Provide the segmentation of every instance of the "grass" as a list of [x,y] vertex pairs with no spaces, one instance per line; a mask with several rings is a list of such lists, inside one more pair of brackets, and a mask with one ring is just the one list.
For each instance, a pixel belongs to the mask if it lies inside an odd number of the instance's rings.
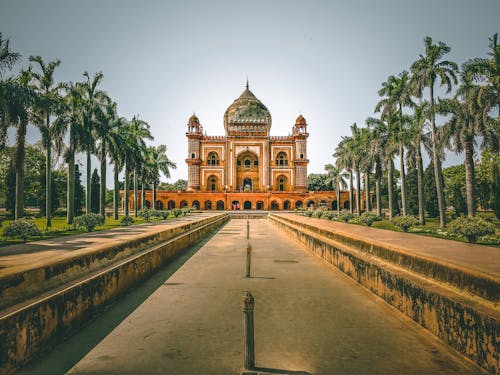
[[[45,218],[38,218],[28,219],[27,221],[34,223],[42,233],[42,236],[33,237],[26,242],[30,242],[37,241],[43,239],[50,239],[74,234],[87,233],[85,229],[75,229],[73,226],[66,223],[66,217],[52,217],[52,226],[48,229],[45,224]],[[19,239],[7,239],[3,237],[3,229],[13,221],[11,220],[5,220],[0,228],[0,247],[23,243],[23,241]],[[101,226],[97,226],[93,231],[100,231],[120,227],[120,222],[123,216],[119,216],[118,221],[106,216],[105,224]],[[141,217],[134,218],[134,225],[145,223],[144,219]]]

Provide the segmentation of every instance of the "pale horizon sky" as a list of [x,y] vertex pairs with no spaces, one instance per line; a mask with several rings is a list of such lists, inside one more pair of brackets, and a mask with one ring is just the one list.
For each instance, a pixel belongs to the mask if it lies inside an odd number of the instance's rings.
[[[82,73],[102,71],[105,77],[101,86],[118,104],[119,115],[129,118],[136,114],[149,123],[155,139],[151,144],[167,144],[169,158],[178,164],[170,180],[187,179],[187,168],[184,161],[187,153],[186,126],[188,118],[195,112],[208,135],[224,135],[223,116],[225,110],[242,92],[248,75],[251,90],[270,110],[272,117],[271,135],[288,135],[298,114],[302,113],[309,124],[309,173],[321,173],[326,163],[333,162],[332,154],[341,136],[350,134],[349,126],[356,121],[362,127],[379,99],[377,91],[390,74],[396,75],[411,65],[424,50],[424,36],[447,43],[452,49],[447,58],[461,64],[472,57],[486,57],[489,37],[499,31],[500,0],[488,0],[352,1],[90,1],[47,0],[43,1],[0,0],[0,32],[23,57],[17,68],[27,68],[29,55],[41,55],[45,61],[59,59],[63,62],[55,74],[57,81],[78,81],[83,79]],[[445,165],[460,164],[463,158],[449,154]],[[39,137],[37,129],[30,128],[28,136],[31,143]],[[112,187],[112,174],[108,173],[108,187]],[[98,166],[95,158],[93,168]]]

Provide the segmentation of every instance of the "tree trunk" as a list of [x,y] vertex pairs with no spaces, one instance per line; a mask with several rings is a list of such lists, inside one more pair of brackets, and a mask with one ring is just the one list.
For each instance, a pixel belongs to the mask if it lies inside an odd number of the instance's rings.
[[340,216],[340,186],[338,183],[337,186],[336,192],[337,198],[337,212]]
[[440,222],[440,227],[444,228],[446,224],[444,195],[442,183],[442,173],[438,154],[437,149],[436,138],[435,115],[434,107],[433,84],[433,80],[431,80],[430,85],[431,115],[431,126],[432,148],[432,155],[435,177],[436,188],[438,203]]
[[406,188],[406,177],[405,173],[404,154],[404,148],[402,143],[400,143],[399,148],[400,160],[400,164],[401,186],[401,194],[402,208],[402,212],[403,216],[407,216],[407,209]]
[[152,186],[153,187],[152,194],[152,206],[153,210],[156,210],[156,201],[157,197],[156,190],[157,189],[156,185],[156,181],[153,181]]
[[421,146],[419,141],[416,148],[417,158],[417,181],[418,199],[419,221],[421,225],[425,225],[425,215],[424,192],[424,175],[423,164],[421,152]]
[[101,175],[100,188],[100,206],[99,204],[100,211],[100,215],[102,215],[105,219],[105,215],[106,193],[106,166],[106,159],[105,148],[106,146],[104,140],[103,140],[101,144],[101,160],[100,171]]
[[114,220],[118,220],[119,197],[119,174],[117,166],[115,164],[114,171],[114,182],[113,207],[113,216]]
[[388,195],[389,215],[389,219],[392,220],[394,211],[393,210],[393,169],[392,162],[391,158],[388,162],[387,168],[388,182]]
[[146,206],[146,198],[145,183],[144,179],[142,179],[141,184],[141,208],[143,211]]
[[356,211],[357,216],[360,216],[361,212],[361,178],[359,168],[356,168]]
[[90,150],[87,150],[86,171],[86,212],[88,215],[91,211],[91,155]]
[[473,140],[467,139],[465,143],[465,163],[466,185],[466,196],[468,216],[470,217],[474,217],[476,209],[476,204],[474,191],[475,185],[475,177],[473,155]]
[[371,210],[370,192],[369,181],[369,172],[367,171],[366,170],[364,175],[365,179],[365,206],[366,212],[370,212]]
[[16,139],[15,170],[16,175],[15,198],[15,220],[21,219],[24,215],[24,171],[25,151],[26,133],[27,125],[27,121],[22,120],[19,124],[17,131]]
[[74,217],[75,199],[75,155],[71,144],[70,147],[70,153],[68,159],[68,165],[67,188],[67,224],[73,224]]
[[138,181],[137,170],[138,169],[134,168],[133,175],[133,180],[134,200],[134,216],[137,217],[138,215]]
[[381,201],[380,190],[381,179],[380,176],[376,176],[375,184],[376,194],[376,195],[377,215],[381,217],[382,215]]
[[51,145],[49,140],[49,145],[46,145],[47,149],[46,154],[46,195],[45,199],[46,221],[46,227],[51,227]]
[[128,180],[130,172],[129,173],[128,165],[126,165],[125,168],[124,187],[124,210],[125,216],[129,216],[129,185]]
[[349,209],[352,214],[353,212],[353,173],[352,169],[350,169],[349,172]]

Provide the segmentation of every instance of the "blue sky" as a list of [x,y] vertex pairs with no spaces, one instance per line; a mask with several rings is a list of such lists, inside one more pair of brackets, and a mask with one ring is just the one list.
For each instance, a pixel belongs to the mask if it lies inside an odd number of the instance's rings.
[[[119,114],[129,118],[137,114],[151,125],[156,144],[167,144],[169,157],[179,165],[172,173],[172,180],[188,177],[184,161],[187,151],[185,135],[187,119],[195,111],[208,135],[223,135],[223,112],[243,90],[248,75],[251,90],[269,109],[273,118],[272,135],[287,135],[300,112],[309,123],[309,173],[322,172],[324,164],[332,162],[332,153],[341,136],[349,134],[349,127],[354,121],[362,126],[379,99],[377,91],[388,76],[408,68],[423,50],[423,39],[427,35],[446,43],[453,49],[447,58],[461,64],[469,58],[486,55],[489,37],[499,30],[500,0],[340,1],[140,1],[0,0],[0,31],[24,57],[18,67],[26,67],[29,55],[41,55],[45,60],[58,59],[63,61],[55,76],[60,81],[81,81],[83,71],[104,73],[102,88],[118,103]],[[462,156],[449,155],[445,165],[462,163]],[[31,127],[28,138],[33,141],[38,138],[37,130]]]

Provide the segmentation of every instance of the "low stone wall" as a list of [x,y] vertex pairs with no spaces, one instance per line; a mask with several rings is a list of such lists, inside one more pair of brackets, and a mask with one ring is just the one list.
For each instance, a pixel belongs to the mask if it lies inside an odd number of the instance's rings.
[[[286,217],[270,214],[269,219],[277,226],[306,245],[308,249],[386,301],[464,355],[493,374],[500,374],[500,312],[497,304],[490,300],[499,294],[498,286],[493,278],[485,274],[483,278],[478,272],[471,280],[470,274],[452,266],[438,272],[434,270],[446,266],[440,261],[434,266],[424,265],[423,261],[409,261],[411,254],[398,253],[390,249],[383,249],[380,244],[370,246],[370,239],[349,238],[346,234],[341,235]],[[464,288],[467,292],[460,292],[459,285],[465,285],[469,282],[474,283],[474,287]],[[442,273],[449,276],[438,276]]]
[[[134,285],[145,279],[156,270],[170,261],[173,257],[211,232],[230,219],[226,213],[203,220],[202,224],[189,223],[176,230],[177,236],[164,241],[165,233],[155,235],[157,245],[151,245],[153,238],[147,239],[150,247],[132,255],[92,274],[73,281],[63,289],[41,298],[0,317],[0,374],[7,374],[20,365],[26,362],[46,345],[56,342],[80,327],[86,322],[104,305],[130,289]],[[126,248],[145,244],[132,241]]]

